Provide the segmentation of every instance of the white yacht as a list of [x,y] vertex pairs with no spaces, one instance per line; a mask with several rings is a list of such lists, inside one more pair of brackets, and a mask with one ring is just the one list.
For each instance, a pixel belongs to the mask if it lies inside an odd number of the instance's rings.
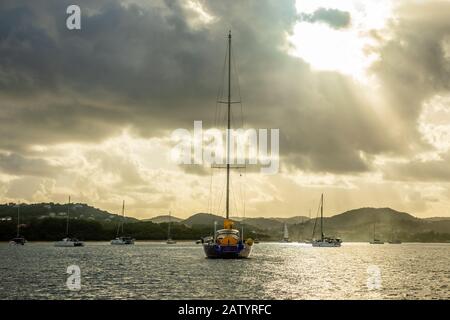
[[69,228],[70,206],[71,202],[70,199],[70,195],[68,204],[66,222],[66,237],[64,238],[60,241],[55,242],[54,245],[56,247],[78,247],[85,246],[83,242],[75,238],[69,236]]
[[114,245],[134,245],[135,239],[131,237],[118,237],[112,240],[111,239],[111,244]]
[[54,246],[57,247],[79,247],[84,246],[84,243],[81,241],[75,238],[71,238],[67,237],[68,238],[65,238],[60,241],[55,242]]
[[291,242],[289,238],[289,234],[287,225],[285,222],[284,227],[284,229],[282,242],[287,243]]
[[[321,214],[320,221],[320,226],[321,238],[319,239],[314,239],[312,242],[312,246],[315,247],[340,247],[342,242],[340,238],[326,237],[323,232],[323,193],[321,196],[320,210]],[[314,236],[314,229],[313,231],[313,238]],[[314,228],[315,230],[315,225]]]
[[17,230],[16,237],[10,240],[9,244],[14,245],[25,245],[26,241],[27,242],[25,238],[22,236],[20,236],[20,204],[18,204],[17,207],[18,208],[17,215]]
[[171,238],[171,213],[169,210],[169,214],[168,231],[168,237],[166,243],[169,244],[176,244],[176,241]]
[[391,238],[388,242],[390,244],[402,244],[402,241],[397,238],[393,228],[392,227]]
[[[124,232],[123,230],[124,228],[124,219],[125,221],[124,211],[125,203],[123,199],[122,212],[122,217],[121,221],[118,225],[117,231],[115,239],[111,240],[111,245],[134,245],[135,239],[131,237],[125,236],[123,236]],[[122,235],[122,236],[119,235],[123,234]]]
[[373,228],[373,240],[369,242],[371,243],[369,244],[384,244],[384,241],[381,240],[376,238],[376,223],[374,223]]

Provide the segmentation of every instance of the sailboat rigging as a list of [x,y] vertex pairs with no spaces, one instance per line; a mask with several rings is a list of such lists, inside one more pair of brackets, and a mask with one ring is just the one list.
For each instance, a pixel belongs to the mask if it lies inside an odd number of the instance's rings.
[[391,239],[387,242],[390,244],[401,244],[402,242],[401,240],[397,238],[395,231],[394,233],[394,228],[392,228],[391,235]]
[[370,242],[370,244],[384,244],[384,241],[383,241],[379,239],[377,239],[376,234],[376,223],[374,223],[373,226],[373,241]]
[[228,93],[226,102],[219,102],[227,104],[227,128],[226,151],[226,204],[225,208],[226,214],[226,218],[224,221],[224,228],[213,232],[215,237],[207,238],[206,239],[203,244],[204,251],[207,258],[246,258],[250,255],[253,243],[252,239],[248,239],[244,241],[244,234],[241,235],[239,230],[234,229],[234,222],[229,218],[230,208],[230,160],[231,148],[230,144],[231,114],[231,57],[232,53],[231,49],[232,41],[231,30],[228,35]]
[[24,245],[26,242],[25,238],[22,236],[20,236],[20,204],[21,203],[17,204],[17,228],[16,237],[10,240],[10,244],[19,245]]
[[122,217],[118,225],[118,226],[115,239],[111,240],[111,245],[134,245],[135,239],[131,237],[127,236],[124,236],[124,232],[125,212],[125,202],[123,199],[122,208]]
[[176,244],[176,241],[171,238],[171,213],[169,210],[169,215],[168,230],[168,234],[166,243],[169,244]]
[[77,247],[84,246],[83,242],[75,238],[69,236],[69,225],[70,213],[71,199],[69,195],[69,200],[67,208],[66,219],[66,237],[64,238],[60,241],[55,242],[55,247]]
[[[322,193],[321,197],[320,206],[320,231],[321,237],[319,238],[321,239],[313,240],[312,244],[313,247],[340,247],[342,242],[340,238],[327,237],[324,235],[323,228],[323,209],[324,197]],[[314,239],[314,229],[313,231],[313,236],[312,234],[313,239]],[[314,224],[314,228],[315,230],[315,226]]]
[[287,243],[291,242],[289,238],[289,234],[287,225],[285,222],[284,224],[283,238],[282,242],[286,242]]

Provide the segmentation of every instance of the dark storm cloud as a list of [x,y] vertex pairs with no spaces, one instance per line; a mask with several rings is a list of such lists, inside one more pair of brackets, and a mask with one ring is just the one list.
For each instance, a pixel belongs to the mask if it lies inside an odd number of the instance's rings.
[[106,137],[125,124],[133,123],[135,130],[143,134],[157,134],[159,130],[190,126],[193,120],[213,116],[214,112],[204,112],[213,109],[225,46],[224,41],[229,24],[213,30],[202,29],[193,31],[188,25],[187,20],[189,16],[180,6],[180,2],[166,1],[164,5],[151,8],[134,5],[124,6],[117,1],[79,1],[82,11],[82,31],[68,31],[65,26],[65,8],[72,2],[66,1],[2,2],[0,12],[1,30],[0,93],[2,97],[2,136],[7,138],[0,141],[4,149],[22,149],[28,145],[51,143],[63,141],[92,141]]
[[126,115],[124,111],[112,106],[106,106],[97,102],[86,102],[70,98],[50,98],[47,94],[45,97],[25,98],[19,98],[15,100],[10,97],[2,97],[2,108],[0,134],[2,138],[0,142],[0,149],[11,150],[25,154],[29,152],[28,147],[33,144],[40,145],[78,141],[94,143],[99,141],[103,138],[113,134],[120,134],[121,126],[125,126],[132,117]]
[[347,27],[350,24],[351,18],[350,14],[351,13],[335,9],[321,8],[310,14],[300,14],[300,19],[304,21],[313,23],[316,22],[322,22],[327,24],[333,28],[338,29]]
[[23,176],[44,176],[42,177],[54,176],[57,172],[57,171],[62,169],[62,167],[57,165],[53,165],[44,159],[26,158],[18,154],[0,154],[0,172],[12,175]]
[[[5,139],[0,140],[0,149],[26,151],[29,146],[71,141],[95,142],[117,133],[126,126],[144,136],[161,136],[167,131],[180,127],[191,128],[194,120],[203,120],[205,127],[212,123],[217,87],[220,81],[227,29],[233,29],[233,42],[248,126],[280,129],[280,150],[282,159],[287,165],[311,171],[356,172],[370,170],[370,155],[404,152],[405,131],[412,144],[418,141],[414,123],[422,100],[439,88],[445,89],[446,74],[437,68],[443,64],[436,43],[447,30],[442,7],[437,13],[440,18],[435,21],[425,12],[419,28],[407,19],[394,28],[394,39],[383,46],[382,61],[372,70],[381,76],[392,105],[392,112],[404,114],[407,121],[398,125],[398,129],[386,128],[386,119],[380,118],[364,98],[360,88],[349,78],[333,72],[315,72],[302,60],[288,55],[279,48],[285,47],[285,34],[291,30],[297,18],[294,1],[253,1],[239,2],[209,1],[203,3],[207,11],[219,19],[205,27],[192,28],[190,21],[196,17],[177,1],[152,2],[145,6],[106,1],[77,1],[82,10],[82,30],[70,31],[65,28],[66,8],[72,1],[1,1],[0,12],[0,93],[2,107],[0,133]],[[345,22],[338,12],[321,12],[315,13],[315,19],[338,25]],[[405,37],[410,40],[410,49],[403,48],[396,42]],[[421,60],[440,58],[436,61]]]

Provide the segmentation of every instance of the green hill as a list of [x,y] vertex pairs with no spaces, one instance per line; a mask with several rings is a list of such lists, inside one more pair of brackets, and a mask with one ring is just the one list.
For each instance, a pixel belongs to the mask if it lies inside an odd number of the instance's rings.
[[[324,218],[324,233],[327,235],[338,236],[347,241],[369,241],[373,239],[373,231],[375,226],[377,238],[387,241],[393,238],[399,238],[404,241],[421,241],[421,239],[428,237],[430,241],[445,241],[450,240],[450,221],[432,221],[417,218],[407,213],[397,211],[390,208],[362,208],[352,210],[330,217]],[[293,233],[302,238],[311,238],[316,219],[312,219],[303,225],[297,224],[292,228]],[[319,222],[317,219],[316,232],[319,228]],[[316,237],[320,235],[317,232]]]
[[[339,236],[345,241],[370,241],[373,237],[373,229],[376,224],[376,237],[385,241],[395,238],[405,241],[432,242],[450,242],[450,219],[420,219],[404,212],[399,212],[390,208],[361,208],[324,218],[324,233],[329,236]],[[21,216],[21,233],[29,240],[57,240],[65,236],[65,229],[67,204],[42,203],[38,204],[21,204],[20,208]],[[122,219],[120,215],[110,213],[85,204],[72,204],[70,212],[70,234],[85,240],[109,240],[115,237],[118,223]],[[293,217],[291,218],[247,218],[244,223],[245,235],[263,240],[278,240],[282,239],[283,225],[287,222],[291,241],[310,239],[316,223],[316,238],[320,227],[316,218],[308,220],[303,217]],[[172,238],[179,240],[195,240],[205,236],[212,235],[215,220],[218,224],[217,228],[222,228],[224,217],[207,213],[197,213],[186,219],[175,222],[178,218],[172,216]],[[141,240],[162,240],[167,238],[168,216],[160,216],[151,221],[146,221],[133,218],[126,218],[124,229],[126,234]],[[15,234],[17,219],[17,207],[13,204],[2,204],[0,208],[0,240],[10,240]],[[242,229],[242,221],[236,221],[235,228]]]
[[178,218],[174,216],[164,215],[160,215],[152,218],[140,220],[143,221],[150,221],[154,223],[166,223],[170,221],[173,222],[181,222],[183,219]]
[[[29,219],[62,218],[65,220],[68,209],[68,204],[51,203],[20,204],[20,212],[21,220],[25,221]],[[107,222],[118,221],[123,218],[121,215],[109,213],[108,211],[103,210],[81,203],[72,203],[70,206],[70,218],[76,220],[78,219],[91,220],[102,222]],[[0,204],[0,219],[15,218],[17,215],[18,205],[14,203]],[[125,217],[125,221],[128,223],[133,222],[137,222],[140,220],[130,217]]]

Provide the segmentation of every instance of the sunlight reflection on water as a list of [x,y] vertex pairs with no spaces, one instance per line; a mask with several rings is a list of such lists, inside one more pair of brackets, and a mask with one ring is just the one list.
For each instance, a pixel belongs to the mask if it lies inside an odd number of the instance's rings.
[[[430,244],[372,245],[361,243],[346,243],[340,248],[313,248],[308,244],[288,243],[263,243],[255,245],[251,258],[246,260],[205,260],[201,245],[185,242],[174,245],[152,242],[142,242],[132,246],[112,246],[104,242],[88,242],[84,248],[55,248],[52,243],[29,243],[21,248],[0,243],[0,299],[207,299],[324,299],[450,299],[450,244]],[[71,291],[65,286],[68,275],[65,269],[70,265],[78,265],[81,269],[81,291]],[[380,287],[372,290],[367,286],[370,266],[375,266],[381,272]]]

